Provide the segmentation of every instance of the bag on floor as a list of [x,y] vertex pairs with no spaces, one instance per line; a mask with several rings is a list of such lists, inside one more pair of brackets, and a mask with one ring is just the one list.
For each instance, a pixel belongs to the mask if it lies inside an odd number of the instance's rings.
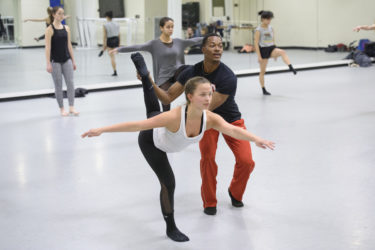
[[76,88],[75,91],[75,97],[85,97],[86,94],[88,94],[88,90],[83,88]]
[[368,39],[361,39],[359,42],[357,49],[357,50],[364,51],[365,45],[365,44],[370,42],[370,40]]
[[364,50],[365,54],[369,56],[370,57],[375,57],[375,42],[371,42],[366,44],[365,43],[365,48]]
[[364,53],[365,52],[360,51],[356,51],[353,56],[354,60],[354,62],[360,66],[361,67],[368,67],[372,65],[372,63],[371,58]]
[[[88,90],[83,88],[76,88],[75,91],[75,97],[79,98],[81,97],[85,97],[86,94],[88,94]],[[65,89],[63,92],[63,98],[67,98],[67,92]]]
[[354,57],[354,52],[353,51],[349,53],[344,59],[352,59],[353,61]]
[[344,44],[342,43],[340,43],[336,45],[337,47],[337,51],[339,52],[343,52],[348,51],[348,47]]
[[338,49],[336,45],[328,45],[328,47],[323,50],[326,52],[337,52]]

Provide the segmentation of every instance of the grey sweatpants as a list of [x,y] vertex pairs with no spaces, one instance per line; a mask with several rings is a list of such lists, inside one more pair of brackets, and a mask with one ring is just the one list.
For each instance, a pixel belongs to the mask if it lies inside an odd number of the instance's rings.
[[65,81],[67,88],[67,95],[69,103],[69,106],[74,106],[74,96],[75,94],[73,78],[73,65],[71,59],[70,59],[64,63],[52,62],[52,77],[54,82],[55,88],[55,96],[59,106],[61,109],[63,106],[63,99],[62,80],[62,76],[64,76]]

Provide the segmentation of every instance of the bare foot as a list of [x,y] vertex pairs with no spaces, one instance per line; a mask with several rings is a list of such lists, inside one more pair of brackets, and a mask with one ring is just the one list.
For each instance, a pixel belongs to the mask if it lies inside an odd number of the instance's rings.
[[61,112],[61,116],[65,117],[69,115],[68,114],[66,111],[62,110]]
[[79,116],[79,112],[75,111],[77,110],[71,109],[69,112],[69,114],[75,116]]

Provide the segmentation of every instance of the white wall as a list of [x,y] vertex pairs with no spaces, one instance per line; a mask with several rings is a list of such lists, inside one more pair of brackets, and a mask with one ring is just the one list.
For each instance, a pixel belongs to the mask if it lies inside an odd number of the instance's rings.
[[[233,5],[232,9],[233,13],[232,16],[233,16],[232,23],[238,26],[242,23],[251,23],[257,20],[255,15],[256,13],[257,5],[256,7],[257,2],[253,0],[252,1],[246,0],[232,0],[232,5]],[[241,46],[247,43],[252,43],[252,31],[249,29],[231,29],[231,40],[232,46]]]
[[368,38],[371,40],[375,40],[375,32],[371,31],[371,32],[362,31],[358,33],[352,32],[352,28],[358,25],[369,24],[375,23],[375,0],[325,0],[316,0],[318,7],[317,19],[318,21],[318,31],[319,29],[317,40],[318,46],[326,46],[329,44],[333,44],[342,43],[347,44],[354,40],[358,40],[364,38]]
[[46,26],[44,22],[23,22],[24,19],[31,18],[44,18],[48,15],[46,10],[49,5],[49,0],[18,0],[18,10],[19,14],[18,19],[19,25],[17,26],[19,29],[16,37],[18,45],[23,47],[26,46],[31,46],[44,45],[44,41],[36,42],[33,38],[38,37],[45,33]]
[[154,17],[163,17],[168,16],[168,0],[145,0],[145,6],[148,6],[145,10],[145,36],[144,36],[146,41],[151,40],[155,38],[154,35],[155,25],[159,26],[159,24],[155,24]]
[[352,32],[352,28],[359,24],[372,24],[375,20],[374,9],[375,11],[375,0],[306,0],[302,1],[298,0],[264,0],[264,9],[273,11],[275,16],[272,25],[275,30],[275,37],[277,46],[296,46],[319,47],[325,47],[329,44],[333,44],[342,43],[347,44],[354,40],[368,37],[375,40],[374,32],[361,33],[359,34]]
[[146,19],[145,12],[145,0],[124,0],[125,12],[125,16],[129,18],[133,18],[136,16],[134,15],[139,15],[140,19],[137,19],[137,31],[136,36],[135,43],[143,43],[146,41],[145,36],[145,17]]
[[[371,24],[375,22],[375,0],[369,0],[281,0],[226,0],[226,14],[233,17],[232,21],[259,21],[258,11],[264,9],[273,11],[275,15],[272,25],[275,30],[276,42],[278,46],[292,46],[325,47],[329,44],[343,43],[347,44],[352,41],[367,38],[375,40],[375,32],[362,31],[358,33],[351,32],[353,27],[360,24]],[[44,23],[22,22],[26,18],[42,18],[47,16],[46,9],[49,4],[49,0],[0,0],[0,10],[2,15],[15,15],[15,35],[17,44],[21,46],[39,46],[45,43],[36,41],[32,38],[42,35],[46,29]],[[136,43],[141,43],[153,38],[154,16],[167,16],[167,0],[124,0],[126,17],[134,17],[137,13],[140,17],[138,21]],[[65,0],[65,12],[73,17],[66,21],[72,31],[72,41],[78,42],[76,16],[93,17],[98,17],[98,0]],[[210,0],[182,0],[182,3],[194,1],[200,3],[200,16],[201,22],[210,23],[212,12],[212,5]],[[232,45],[242,45],[252,41],[251,32],[244,30],[232,30]],[[239,7],[234,7],[233,4],[239,4]],[[122,42],[127,41],[123,37]]]
[[302,1],[298,0],[286,0],[282,1],[272,0],[264,0],[264,10],[271,10],[275,16],[271,24],[274,29],[276,46],[298,46],[317,47],[318,28],[317,17],[317,0],[306,0]]
[[16,5],[14,0],[1,0],[0,3],[0,12],[1,16],[15,16],[17,12]]

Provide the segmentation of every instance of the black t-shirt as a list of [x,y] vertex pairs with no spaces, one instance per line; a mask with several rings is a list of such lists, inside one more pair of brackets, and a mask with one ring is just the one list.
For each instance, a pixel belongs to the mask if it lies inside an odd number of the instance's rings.
[[203,65],[203,61],[191,66],[187,67],[183,72],[182,71],[176,80],[183,85],[191,78],[197,76],[201,76],[207,78],[211,83],[215,85],[216,91],[222,94],[229,95],[226,101],[220,106],[216,108],[213,112],[218,114],[223,117],[225,121],[231,123],[240,119],[241,119],[241,114],[236,103],[234,99],[236,93],[237,83],[237,78],[230,68],[225,65],[224,63],[220,63],[219,67],[213,72],[208,74],[204,72]]

